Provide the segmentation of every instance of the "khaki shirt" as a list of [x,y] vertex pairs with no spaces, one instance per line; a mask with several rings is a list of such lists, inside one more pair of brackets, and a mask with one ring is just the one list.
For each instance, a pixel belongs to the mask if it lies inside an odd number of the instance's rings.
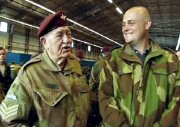
[[16,126],[30,126],[35,125],[39,127],[85,127],[89,110],[90,105],[89,96],[89,88],[85,80],[84,76],[82,76],[80,64],[74,56],[70,57],[68,60],[64,70],[63,71],[57,68],[53,62],[51,61],[46,52],[41,55],[36,57],[22,67],[16,79],[12,85],[0,107],[0,114],[4,125],[9,126],[11,125]]

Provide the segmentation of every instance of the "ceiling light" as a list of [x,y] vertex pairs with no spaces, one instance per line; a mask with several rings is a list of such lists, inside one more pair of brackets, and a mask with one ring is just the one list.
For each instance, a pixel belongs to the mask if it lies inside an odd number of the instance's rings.
[[113,3],[113,1],[112,0],[108,0],[109,3]]
[[54,14],[55,12],[41,5],[34,2],[30,0],[24,0],[36,6],[38,6],[38,7],[47,11]]
[[85,29],[94,33],[108,40],[117,44],[118,45],[123,46],[123,45],[109,38],[108,37],[101,34],[89,28],[74,21],[68,18],[67,19],[67,20],[81,27],[85,28]]
[[13,19],[6,17],[0,15],[0,18],[4,18],[4,19],[18,23],[24,25],[38,29],[40,28],[37,26],[36,26],[26,23]]
[[[67,17],[68,22],[69,20],[70,22],[75,24],[83,28],[96,34],[114,43],[118,45],[123,46],[122,44],[118,43],[118,42],[111,39],[106,36],[103,35],[89,28],[74,21],[68,18]],[[40,8],[45,10],[49,12],[54,14],[56,12],[54,11],[53,11],[41,5],[30,0],[24,0],[36,6],[40,7]]]
[[[32,28],[39,29],[39,27],[37,26],[32,25],[21,21],[16,20],[6,17],[0,15],[0,19],[1,18],[11,21],[18,23],[23,25],[28,26]],[[72,38],[72,39],[86,44],[91,45],[95,47],[101,48],[103,47],[93,44],[92,44],[88,42],[80,40],[81,39]]]
[[116,10],[121,14],[123,14],[122,10],[118,7],[116,7]]

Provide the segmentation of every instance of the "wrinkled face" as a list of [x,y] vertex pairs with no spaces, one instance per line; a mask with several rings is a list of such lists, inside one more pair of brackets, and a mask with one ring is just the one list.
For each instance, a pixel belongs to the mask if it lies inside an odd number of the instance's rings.
[[6,51],[4,50],[0,50],[0,62],[4,62],[6,59]]
[[129,43],[134,45],[135,44],[142,40],[145,36],[147,31],[146,28],[146,23],[144,18],[143,20],[143,16],[135,11],[130,11],[126,12],[123,18],[122,25],[122,32],[126,43]]
[[41,43],[43,44],[45,49],[47,52],[49,56],[54,62],[58,64],[61,59],[62,61],[62,58],[68,58],[71,53],[71,47],[72,39],[71,32],[68,26],[63,26],[65,27],[60,27],[50,32],[44,36],[40,38]]

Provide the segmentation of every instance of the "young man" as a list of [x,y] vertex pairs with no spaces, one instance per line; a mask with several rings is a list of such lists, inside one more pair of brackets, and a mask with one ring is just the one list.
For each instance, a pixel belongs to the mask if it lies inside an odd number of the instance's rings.
[[122,23],[122,30],[123,34],[126,44],[123,48],[116,49],[113,51],[109,60],[105,60],[106,66],[101,70],[100,77],[99,100],[100,110],[103,120],[103,126],[110,127],[177,127],[177,119],[179,107],[180,91],[180,69],[177,56],[171,51],[166,49],[161,48],[157,43],[150,39],[148,33],[151,26],[151,19],[148,11],[145,7],[139,6],[128,9],[124,15]]
[[0,47],[0,84],[1,94],[2,96],[0,98],[0,103],[4,97],[3,97],[7,92],[12,82],[11,76],[11,72],[10,67],[6,64],[5,59],[6,61],[6,54],[7,56],[6,50],[2,47]]
[[[85,127],[90,106],[89,97],[89,88],[82,73],[80,65],[78,61],[72,53],[71,48],[72,39],[71,32],[67,24],[66,17],[63,12],[58,12],[45,18],[46,19],[42,22],[38,31],[38,35],[43,46],[45,50],[42,54],[34,58],[23,66],[20,71],[18,76],[12,85],[5,99],[2,103],[0,107],[0,114],[3,122],[5,126],[30,126],[35,125],[39,127]],[[34,117],[37,116],[37,119]]]

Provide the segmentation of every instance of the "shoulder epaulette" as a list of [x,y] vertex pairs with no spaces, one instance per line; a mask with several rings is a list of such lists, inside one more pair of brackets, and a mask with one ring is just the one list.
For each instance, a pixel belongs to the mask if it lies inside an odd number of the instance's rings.
[[28,66],[34,63],[36,63],[40,61],[41,61],[41,57],[40,59],[41,55],[39,55],[31,59],[22,66],[24,70],[27,66]]
[[112,48],[111,47],[110,52],[111,52],[116,49],[121,48],[121,46],[116,46]]
[[176,51],[173,50],[167,47],[163,47],[164,50],[168,51],[175,56],[178,61],[178,55],[177,57]]
[[167,50],[174,54],[176,54],[176,52],[170,48],[166,47],[163,47],[164,50]]
[[107,57],[111,56],[112,52],[117,49],[122,48],[120,46],[116,46],[112,48],[106,53],[106,57]]

